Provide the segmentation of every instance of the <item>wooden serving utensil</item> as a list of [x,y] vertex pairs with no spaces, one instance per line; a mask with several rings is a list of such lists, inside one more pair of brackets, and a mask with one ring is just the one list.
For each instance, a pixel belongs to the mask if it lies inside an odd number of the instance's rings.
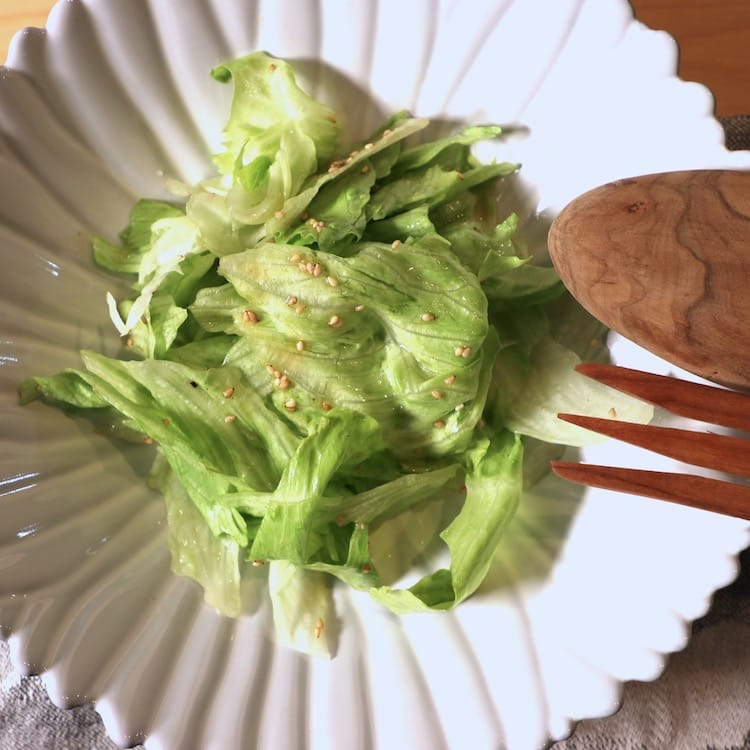
[[[578,369],[584,374],[679,415],[750,432],[750,171],[699,170],[656,174],[616,181],[587,192],[563,209],[551,227],[548,242],[552,259],[564,284],[588,311],[614,330],[661,357],[693,373],[726,386],[744,389],[744,393],[607,365],[582,364]],[[657,498],[750,520],[750,484],[690,474],[555,461],[551,468],[560,476],[587,485]],[[750,441],[738,437],[633,424],[578,415],[559,415],[565,420],[679,460],[735,476],[750,477]]]
[[589,191],[568,204],[553,222],[548,239],[552,260],[564,284],[585,308],[610,328],[661,357],[701,377],[735,388],[750,388],[750,172],[726,170],[697,170],[655,174],[619,180]]

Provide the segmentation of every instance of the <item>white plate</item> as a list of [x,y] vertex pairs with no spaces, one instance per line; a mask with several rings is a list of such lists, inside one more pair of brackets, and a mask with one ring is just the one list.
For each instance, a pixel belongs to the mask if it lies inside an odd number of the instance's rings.
[[[586,492],[550,478],[527,497],[508,533],[500,561],[483,591],[453,613],[395,618],[363,597],[338,594],[345,625],[336,659],[312,661],[276,646],[268,637],[268,606],[235,622],[220,618],[205,606],[196,585],[170,574],[162,503],[145,490],[139,476],[145,457],[138,448],[127,454],[51,408],[17,406],[16,386],[24,377],[76,364],[82,346],[113,352],[117,344],[101,300],[114,281],[91,267],[89,234],[117,234],[135,197],[165,195],[164,176],[197,179],[210,169],[209,153],[217,144],[229,93],[207,75],[216,63],[258,47],[298,62],[315,94],[345,105],[350,131],[364,131],[384,113],[405,107],[421,115],[465,122],[491,121],[520,126],[503,153],[521,161],[541,223],[580,191],[617,177],[667,169],[750,165],[748,153],[727,153],[707,90],[677,79],[675,43],[635,22],[625,0],[348,1],[344,0],[65,0],[51,14],[47,31],[25,31],[16,37],[0,82],[0,404],[0,624],[20,672],[42,672],[52,699],[62,707],[94,700],[112,738],[124,745],[145,740],[148,750],[271,748],[429,750],[452,748],[531,750],[566,735],[575,721],[615,711],[623,680],[658,677],[667,654],[685,646],[688,622],[704,613],[714,590],[734,579],[737,553],[749,542],[746,522],[603,492]],[[667,366],[624,341],[613,342],[618,361],[663,371]],[[610,443],[594,452],[619,463],[647,461],[638,453]]]

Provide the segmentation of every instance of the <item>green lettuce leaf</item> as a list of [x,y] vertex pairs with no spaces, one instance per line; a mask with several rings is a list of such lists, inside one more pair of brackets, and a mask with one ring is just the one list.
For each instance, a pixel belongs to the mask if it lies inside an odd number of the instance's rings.
[[[399,613],[451,609],[475,592],[493,564],[502,536],[521,499],[524,484],[541,475],[542,458],[559,444],[581,445],[594,437],[557,419],[558,411],[581,411],[647,422],[652,410],[574,373],[579,358],[605,356],[601,328],[572,305],[552,267],[538,263],[525,246],[522,222],[516,214],[500,215],[500,196],[520,165],[479,162],[473,144],[503,136],[498,125],[472,126],[431,139],[428,120],[398,111],[364,139],[345,144],[335,112],[306,93],[290,63],[259,51],[214,68],[213,77],[234,87],[221,151],[213,156],[217,173],[191,188],[183,186],[176,202],[138,200],[117,242],[94,238],[94,260],[105,269],[131,276],[131,293],[123,300],[107,295],[110,317],[125,346],[119,359],[84,350],[81,368],[30,378],[19,385],[21,403],[44,400],[75,416],[85,415],[114,437],[153,443],[154,463],[147,481],[164,495],[173,570],[199,582],[211,607],[234,618],[251,606],[246,593],[266,583],[278,639],[293,648],[316,654],[334,654],[340,625],[331,590],[337,579]],[[430,571],[413,583],[416,569]]]

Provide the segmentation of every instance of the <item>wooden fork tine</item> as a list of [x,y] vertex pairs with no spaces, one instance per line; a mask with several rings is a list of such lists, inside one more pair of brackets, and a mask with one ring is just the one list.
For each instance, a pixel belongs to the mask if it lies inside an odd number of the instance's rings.
[[750,395],[705,384],[691,382],[663,375],[659,375],[608,364],[583,363],[575,367],[577,371],[589,377],[681,416],[750,432]]
[[550,465],[556,474],[568,480],[594,487],[644,496],[750,520],[750,487],[707,477],[677,473],[642,470],[560,461],[552,461]]
[[563,420],[618,440],[632,444],[683,462],[741,476],[750,476],[750,441],[736,437],[705,432],[662,427],[570,414],[559,414],[558,417]]

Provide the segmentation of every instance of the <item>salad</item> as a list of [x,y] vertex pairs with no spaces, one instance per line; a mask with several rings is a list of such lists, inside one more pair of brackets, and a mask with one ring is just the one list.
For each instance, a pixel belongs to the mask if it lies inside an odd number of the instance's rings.
[[[611,412],[635,421],[649,419],[648,407],[575,374],[577,339],[558,324],[562,309],[570,322],[577,315],[552,267],[535,262],[518,236],[518,216],[498,216],[498,190],[519,171],[516,163],[481,163],[472,152],[474,143],[503,137],[500,126],[471,126],[430,140],[430,121],[399,111],[361,143],[346,144],[337,114],[302,90],[290,63],[259,51],[212,70],[216,82],[233,85],[233,97],[215,173],[171,202],[146,198],[136,203],[118,244],[94,237],[93,255],[100,267],[132,277],[131,297],[105,300],[124,351],[118,359],[83,350],[81,368],[29,379],[19,387],[23,404],[38,399],[106,422],[112,438],[153,443],[155,459],[147,482],[165,497],[173,570],[200,583],[207,602],[222,614],[235,618],[244,612],[243,583],[254,576],[267,577],[276,630],[283,642],[309,653],[331,653],[326,631],[336,618],[332,583],[338,580],[398,613],[451,609],[475,592],[486,576],[531,474],[529,467],[552,446],[589,443],[594,436],[556,419],[558,411]],[[392,563],[412,518],[428,509],[432,531],[419,526],[420,561],[433,567],[412,580],[414,558],[395,571]]]

